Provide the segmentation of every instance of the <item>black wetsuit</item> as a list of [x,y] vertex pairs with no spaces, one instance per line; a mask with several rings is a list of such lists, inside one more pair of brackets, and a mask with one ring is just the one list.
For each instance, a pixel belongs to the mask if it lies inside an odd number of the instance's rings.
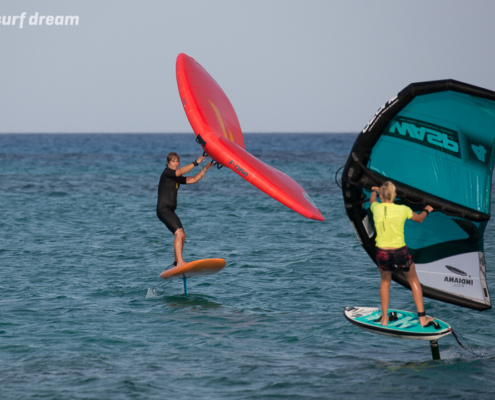
[[186,184],[186,177],[182,176],[178,177],[176,175],[176,171],[167,167],[162,173],[160,179],[158,190],[157,213],[157,217],[166,225],[169,230],[173,233],[182,227],[181,221],[175,213],[175,210],[177,206],[177,193],[181,184]]

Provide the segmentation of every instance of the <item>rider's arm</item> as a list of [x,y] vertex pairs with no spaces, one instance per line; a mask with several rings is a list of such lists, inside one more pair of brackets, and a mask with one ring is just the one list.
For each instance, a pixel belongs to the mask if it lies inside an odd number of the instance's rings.
[[433,207],[432,207],[428,205],[419,213],[413,213],[411,219],[413,221],[420,223],[422,223],[429,213],[429,212],[433,211]]
[[186,177],[186,184],[192,184],[196,183],[201,179],[203,178],[207,170],[213,165],[213,161],[210,161],[204,168],[203,167],[199,173],[198,173],[193,177]]
[[372,187],[372,192],[370,196],[370,205],[377,201],[377,194],[379,190],[379,188],[377,187]]
[[182,167],[176,171],[176,176],[179,177],[187,173],[193,169],[194,167],[205,159],[205,156],[200,156],[196,161],[196,165],[193,163],[188,164]]

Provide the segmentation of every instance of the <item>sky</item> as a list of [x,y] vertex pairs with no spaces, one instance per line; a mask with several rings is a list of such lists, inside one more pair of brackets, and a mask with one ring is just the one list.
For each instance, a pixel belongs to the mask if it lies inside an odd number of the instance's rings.
[[[357,133],[367,124],[379,107],[410,83],[442,79],[454,79],[495,91],[495,1],[425,0],[406,1],[386,0],[251,0],[247,1],[225,0],[77,0],[2,0],[0,7],[0,133],[192,133],[179,98],[175,75],[175,62],[178,54],[185,53],[198,61],[219,84],[232,102],[244,133],[298,132],[303,133]],[[39,25],[41,16],[79,16],[79,25]],[[26,16],[20,29],[20,19],[13,25],[4,25],[9,16],[20,16],[24,11]],[[38,12],[38,25],[29,25],[29,19]]]

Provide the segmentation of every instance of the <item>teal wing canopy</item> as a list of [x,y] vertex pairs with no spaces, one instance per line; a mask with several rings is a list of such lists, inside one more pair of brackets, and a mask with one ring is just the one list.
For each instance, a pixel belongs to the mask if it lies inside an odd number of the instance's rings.
[[[405,239],[414,261],[425,296],[458,305],[481,310],[491,308],[491,302],[486,281],[483,235],[490,216],[491,186],[494,161],[495,121],[495,92],[452,80],[411,84],[381,108],[357,138],[342,174],[343,194],[347,213],[359,239],[371,258],[375,260],[375,233],[372,214],[369,209],[370,188],[387,180],[393,181],[397,188],[397,203],[407,205],[415,211],[421,211],[427,203],[436,209],[420,224],[406,220]],[[404,275],[398,271],[393,273],[393,279],[408,288],[408,284]]]

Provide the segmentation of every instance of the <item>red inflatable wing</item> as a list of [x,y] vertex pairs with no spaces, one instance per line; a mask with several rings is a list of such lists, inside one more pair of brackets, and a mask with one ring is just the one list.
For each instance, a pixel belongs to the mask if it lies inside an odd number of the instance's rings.
[[187,117],[198,139],[206,153],[215,161],[229,168],[259,189],[291,209],[308,218],[324,221],[324,218],[310,197],[299,184],[286,174],[264,163],[246,151],[242,131],[233,106],[221,88],[202,66],[192,58],[184,54],[180,54],[177,59],[176,68],[176,74],[179,92]]

